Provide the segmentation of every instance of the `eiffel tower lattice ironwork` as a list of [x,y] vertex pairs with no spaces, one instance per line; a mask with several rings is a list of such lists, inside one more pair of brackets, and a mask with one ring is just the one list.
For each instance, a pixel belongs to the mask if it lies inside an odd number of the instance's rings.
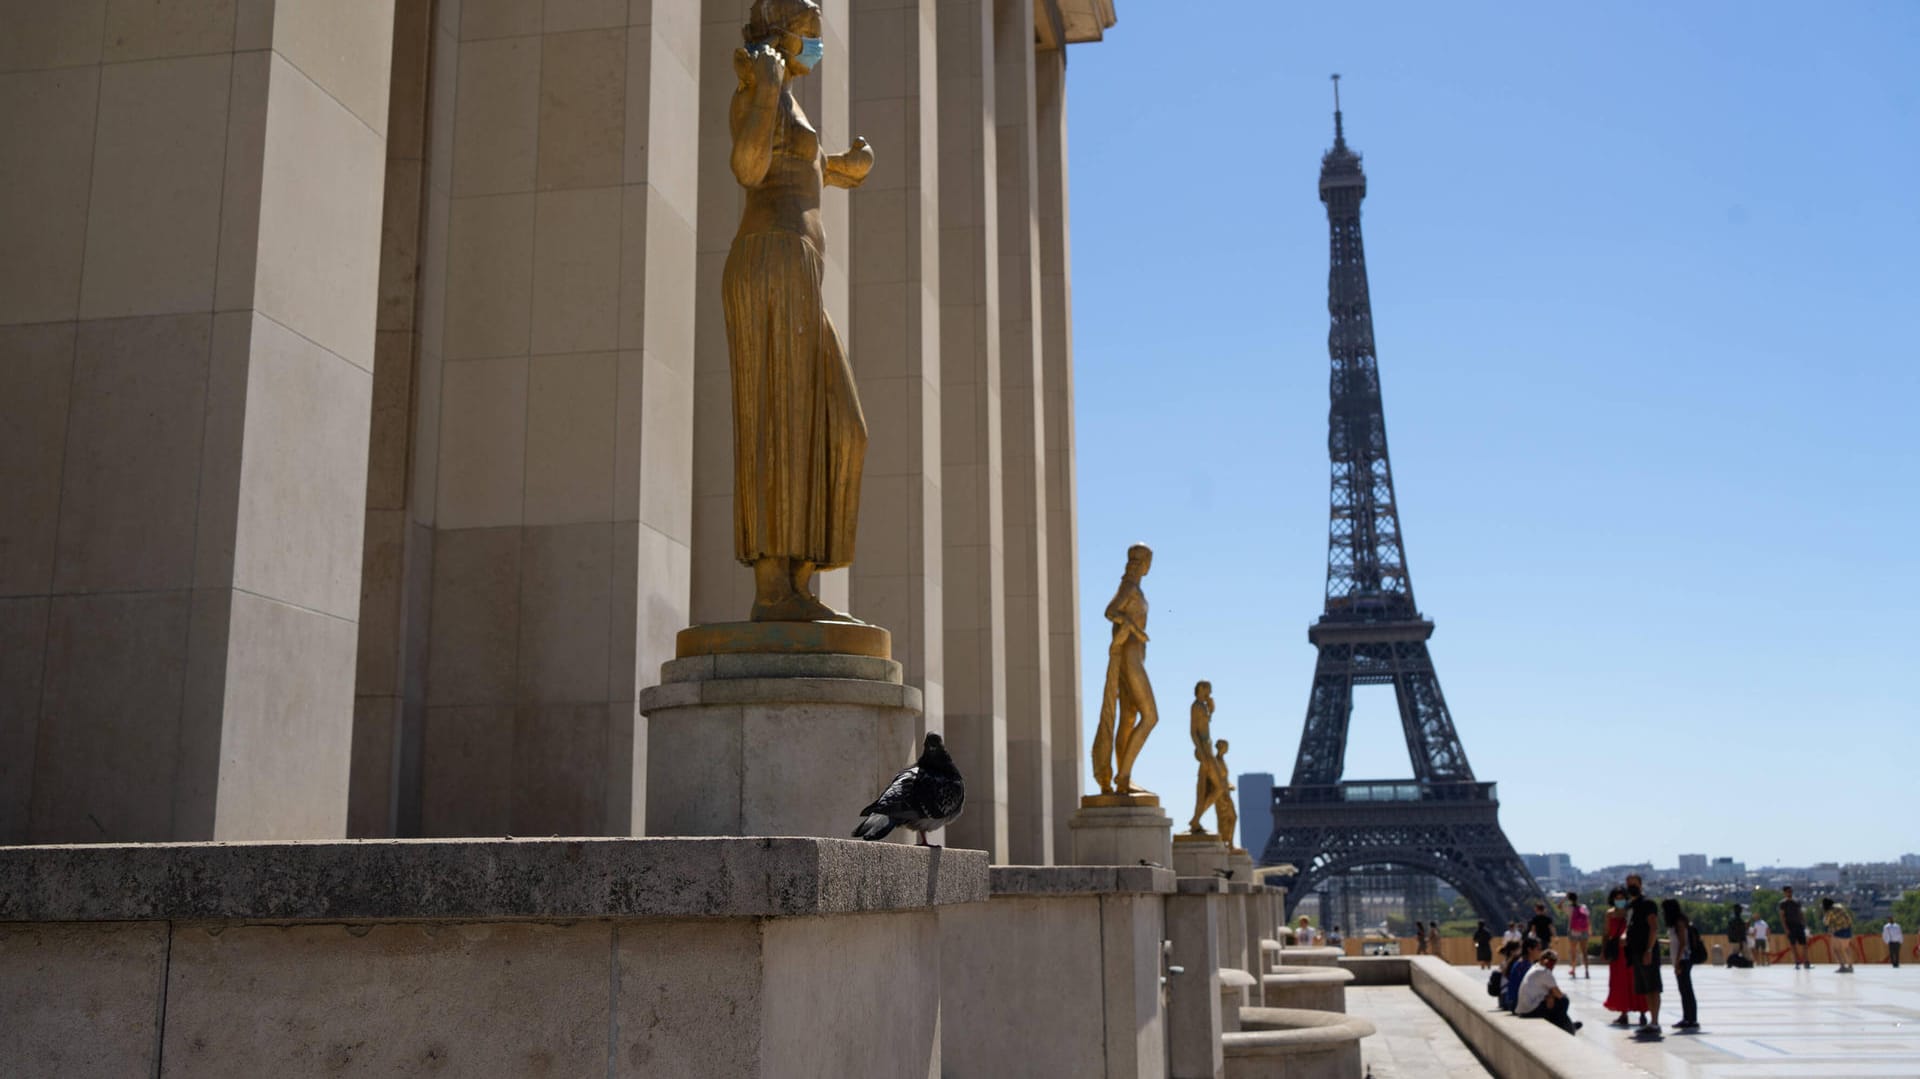
[[[1273,833],[1261,861],[1297,867],[1286,898],[1289,910],[1316,885],[1355,870],[1397,866],[1427,872],[1455,886],[1490,924],[1524,916],[1540,892],[1498,823],[1495,784],[1476,780],[1453,724],[1427,647],[1435,625],[1418,612],[1407,568],[1388,455],[1360,219],[1366,184],[1360,157],[1345,142],[1335,78],[1335,142],[1324,158],[1318,190],[1327,207],[1331,240],[1329,290],[1331,378],[1328,445],[1331,464],[1330,528],[1324,613],[1308,632],[1319,653],[1292,783],[1274,789]],[[1392,685],[1414,773],[1412,780],[1342,781],[1355,685]]]

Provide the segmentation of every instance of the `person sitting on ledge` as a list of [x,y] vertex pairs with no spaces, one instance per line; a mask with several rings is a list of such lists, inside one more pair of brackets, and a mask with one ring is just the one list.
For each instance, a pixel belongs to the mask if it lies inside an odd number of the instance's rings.
[[1523,938],[1520,955],[1510,964],[1500,999],[1500,1008],[1509,1011],[1518,1011],[1518,995],[1526,976],[1539,961],[1543,948],[1538,940],[1530,936]]
[[1558,960],[1556,952],[1548,948],[1540,956],[1538,962],[1527,971],[1518,990],[1515,1013],[1518,1017],[1545,1019],[1571,1034],[1576,1033],[1584,1024],[1570,1020],[1568,998],[1558,987],[1553,972]]

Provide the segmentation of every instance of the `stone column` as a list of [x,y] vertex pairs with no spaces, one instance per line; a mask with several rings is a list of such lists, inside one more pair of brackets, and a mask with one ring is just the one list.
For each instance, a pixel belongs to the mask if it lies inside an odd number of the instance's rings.
[[1223,1079],[1224,1061],[1221,1041],[1222,1019],[1220,994],[1218,932],[1222,883],[1217,879],[1181,878],[1176,881],[1176,894],[1167,897],[1166,925],[1170,945],[1167,1020],[1169,1079]]
[[391,40],[393,0],[326,5],[191,0],[162,5],[95,2],[11,6],[0,57],[0,172],[10,178],[0,226],[0,638],[0,842],[331,837],[345,834]]
[[445,11],[455,60],[435,69],[435,106],[451,100],[451,130],[430,149],[430,185],[448,185],[444,226],[430,195],[421,310],[421,354],[440,358],[437,386],[424,380],[416,434],[433,458],[427,490],[435,532],[419,829],[428,834],[627,834],[643,828],[645,730],[636,731],[636,678],[652,680],[686,617],[689,570],[693,328],[696,129],[691,109],[700,62],[697,18],[685,5],[470,4]]
[[424,477],[413,472],[416,384],[438,386],[439,355],[422,355],[416,317],[421,296],[423,223],[431,216],[436,221],[434,263],[443,276],[447,188],[427,181],[428,129],[451,124],[451,100],[430,115],[432,69],[457,61],[457,42],[447,17],[436,20],[432,0],[396,0],[370,425],[356,671],[348,836],[377,837],[417,834],[420,734],[424,724],[426,635],[429,626],[432,538],[430,500],[409,498]]
[[1055,856],[1064,858],[1071,848],[1069,819],[1078,807],[1087,745],[1082,714],[1077,551],[1076,455],[1074,446],[1070,247],[1069,240],[1065,85],[1066,51],[1062,48],[1037,51],[1035,59],[1041,334],[1044,398],[1047,594],[1045,601],[1049,639],[1053,827]]
[[1001,413],[997,209],[997,140],[991,125],[995,102],[992,0],[940,0],[937,32],[940,265],[941,472],[944,533],[944,639],[946,724],[956,762],[968,781],[968,809],[947,836],[951,844],[987,850],[995,864],[1009,859],[1005,575],[1002,533]]
[[869,429],[856,562],[851,568],[851,607],[863,619],[888,628],[907,682],[923,690],[925,728],[943,730],[943,579],[941,437],[939,159],[934,0],[855,0],[852,6],[852,130],[874,144],[879,164],[851,202],[851,356]]
[[994,0],[994,46],[1000,360],[1002,379],[1002,464],[1005,484],[1003,520],[1007,603],[1006,631],[1010,858],[1020,864],[1049,864],[1054,860],[1053,835],[1051,692],[1047,516],[1044,466],[1045,444],[1039,276],[1034,48],[1034,0]]

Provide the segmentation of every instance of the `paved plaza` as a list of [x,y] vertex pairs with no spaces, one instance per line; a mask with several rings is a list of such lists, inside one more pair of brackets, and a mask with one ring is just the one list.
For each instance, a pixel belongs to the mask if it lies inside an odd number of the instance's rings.
[[1491,1074],[1445,1020],[1407,986],[1347,986],[1346,1012],[1375,1023],[1377,1033],[1361,1041],[1363,1065],[1371,1079],[1487,1079]]
[[1679,1002],[1669,967],[1662,1005],[1663,1039],[1643,1041],[1627,1031],[1607,1026],[1613,1017],[1602,1009],[1606,993],[1606,972],[1596,964],[1592,979],[1559,979],[1573,1000],[1573,1016],[1587,1024],[1578,1037],[1615,1052],[1620,1058],[1651,1075],[1695,1079],[1840,1079],[1920,1076],[1920,966],[1862,965],[1851,975],[1837,974],[1831,965],[1796,972],[1789,964],[1747,971],[1705,966],[1694,972],[1701,1027],[1695,1034],[1674,1033],[1671,1024],[1680,1018]]

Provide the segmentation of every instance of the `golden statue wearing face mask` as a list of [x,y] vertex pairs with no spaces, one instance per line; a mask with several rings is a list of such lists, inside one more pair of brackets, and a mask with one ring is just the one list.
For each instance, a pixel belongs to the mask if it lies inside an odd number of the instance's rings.
[[747,199],[722,275],[723,302],[733,386],[735,556],[755,573],[754,621],[848,620],[813,596],[813,574],[852,563],[867,429],[845,349],[825,310],[822,294],[824,239],[819,212],[823,184],[852,189],[864,181],[874,156],[862,137],[844,154],[824,154],[817,131],[792,95],[792,80],[809,73],[820,58],[821,10],[813,0],[755,0],[732,64],[739,83],[730,103],[731,168]]

